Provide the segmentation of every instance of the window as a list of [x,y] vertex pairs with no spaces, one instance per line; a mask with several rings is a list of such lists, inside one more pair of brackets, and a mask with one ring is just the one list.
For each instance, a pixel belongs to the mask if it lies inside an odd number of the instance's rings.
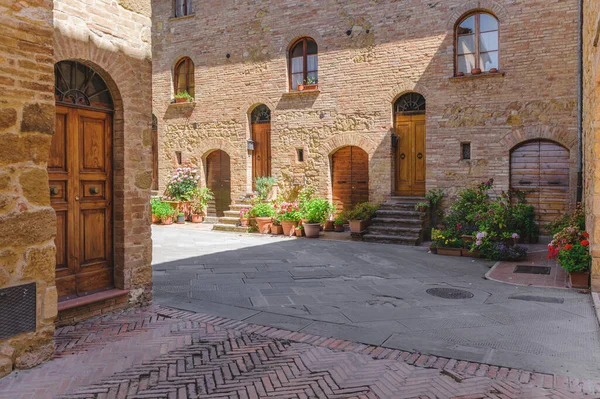
[[175,94],[186,92],[190,94],[193,98],[195,96],[194,79],[194,65],[191,59],[187,57],[179,61],[176,65],[174,72],[174,86]]
[[297,149],[297,161],[300,162],[304,162],[304,150],[302,149]]
[[471,144],[469,143],[461,143],[461,159],[464,160],[470,160],[471,158]]
[[295,43],[291,48],[290,53],[290,86],[292,90],[297,90],[299,84],[314,84],[318,83],[318,48],[316,42],[310,38],[302,38]]
[[175,153],[176,157],[176,161],[178,165],[182,165],[182,152],[180,151],[176,151]]
[[175,17],[181,17],[185,16],[190,15],[193,13],[192,8],[192,0],[174,0],[175,10]]
[[483,72],[487,72],[494,68],[499,69],[499,42],[498,21],[492,14],[480,13],[471,14],[460,21],[456,29],[456,72],[465,73],[470,73],[475,68],[479,68]]

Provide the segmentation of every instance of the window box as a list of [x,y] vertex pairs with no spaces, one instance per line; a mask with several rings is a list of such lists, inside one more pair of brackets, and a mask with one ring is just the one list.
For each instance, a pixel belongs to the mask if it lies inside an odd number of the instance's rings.
[[298,91],[314,91],[318,90],[318,84],[302,84],[298,85]]
[[191,103],[192,101],[186,98],[176,98],[172,101],[175,103],[189,103],[187,102]]
[[469,74],[465,74],[461,76],[457,75],[458,76],[452,76],[448,79],[451,81],[460,81],[476,79],[495,78],[500,78],[504,77],[505,73],[503,72],[482,72],[482,73],[475,75]]
[[186,100],[182,102],[172,99],[170,105],[174,106],[191,107],[195,107],[195,101],[191,100]]

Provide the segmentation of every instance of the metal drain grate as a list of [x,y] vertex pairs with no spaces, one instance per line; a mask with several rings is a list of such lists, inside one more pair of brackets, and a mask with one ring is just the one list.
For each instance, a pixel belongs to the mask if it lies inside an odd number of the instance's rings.
[[450,288],[433,288],[426,290],[426,293],[430,294],[430,295],[446,299],[467,299],[471,298],[475,295],[468,291],[458,289]]
[[8,338],[26,332],[36,331],[36,283],[29,284],[1,289],[0,290],[0,339]]
[[551,271],[551,267],[541,266],[518,265],[514,269],[513,273],[531,274],[542,275],[550,275]]

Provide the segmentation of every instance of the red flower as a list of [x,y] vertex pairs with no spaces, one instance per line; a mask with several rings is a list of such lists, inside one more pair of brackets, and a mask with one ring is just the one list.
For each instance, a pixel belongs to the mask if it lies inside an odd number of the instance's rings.
[[583,233],[581,235],[586,238],[589,238],[590,237],[589,233],[585,232],[581,232]]
[[569,250],[573,248],[574,247],[570,244],[568,244],[565,246],[565,250]]
[[585,247],[589,246],[589,241],[587,240],[582,240],[580,243],[581,245]]

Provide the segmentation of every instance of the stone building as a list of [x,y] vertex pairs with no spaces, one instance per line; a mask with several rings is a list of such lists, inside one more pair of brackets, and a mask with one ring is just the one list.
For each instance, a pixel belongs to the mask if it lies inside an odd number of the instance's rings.
[[[512,187],[530,190],[529,200],[538,210],[540,222],[546,222],[575,204],[579,153],[577,142],[578,32],[578,0],[541,2],[534,0],[449,0],[441,2],[399,1],[303,2],[288,0],[262,2],[198,1],[169,2],[153,0],[153,107],[158,135],[158,190],[164,190],[167,178],[179,164],[192,165],[202,171],[202,183],[216,191],[218,214],[230,204],[251,190],[255,176],[276,175],[282,192],[307,184],[346,207],[363,200],[382,202],[395,195],[422,197],[426,190],[444,187],[451,195],[461,188],[494,177],[497,191]],[[192,102],[173,103],[174,95],[186,90],[194,97]]]
[[17,368],[32,367],[52,355],[54,324],[66,324],[121,307],[149,303],[151,296],[151,250],[149,197],[152,178],[151,88],[150,3],[144,0],[24,0],[0,3],[0,196],[0,377]]
[[586,228],[590,234],[592,258],[592,290],[600,291],[600,164],[600,26],[600,3],[593,0],[584,0],[583,37],[583,132],[584,186],[586,213]]

